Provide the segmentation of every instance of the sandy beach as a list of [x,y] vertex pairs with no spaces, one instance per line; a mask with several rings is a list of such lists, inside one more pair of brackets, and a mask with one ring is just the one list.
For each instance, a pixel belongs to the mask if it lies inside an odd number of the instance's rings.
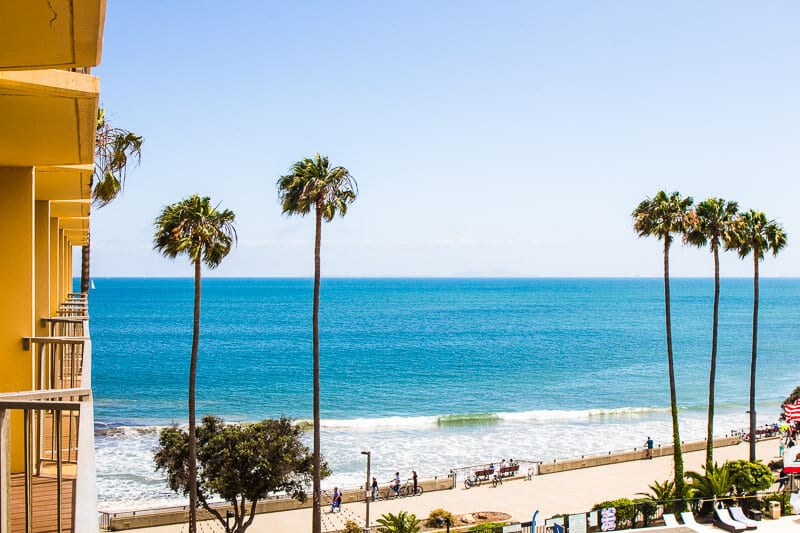
[[[462,488],[426,493],[419,497],[377,502],[370,504],[370,517],[372,523],[384,513],[395,513],[404,510],[425,518],[432,509],[443,508],[455,514],[485,511],[498,511],[510,514],[515,521],[530,521],[534,511],[539,510],[538,521],[541,525],[546,517],[561,513],[587,512],[596,502],[623,497],[635,497],[640,492],[648,492],[648,485],[671,478],[673,466],[671,456],[535,476],[532,480],[513,480],[495,488],[488,484],[468,489]],[[310,530],[311,509],[291,511],[258,515],[248,531],[255,533],[292,533]],[[363,523],[365,512],[365,503],[353,503],[343,505],[343,513],[334,515],[323,514],[323,529],[343,522],[348,516]],[[747,443],[715,449],[715,460],[721,463],[728,460],[748,458]],[[792,530],[800,526],[797,516],[777,521],[764,520],[761,531],[781,531]],[[759,458],[766,462],[777,457],[778,445],[776,439],[758,443],[757,452]],[[685,469],[700,471],[706,454],[701,451],[684,454]],[[185,530],[186,526],[174,525],[135,530],[144,533],[177,533]],[[225,531],[217,524],[205,521],[199,531]]]

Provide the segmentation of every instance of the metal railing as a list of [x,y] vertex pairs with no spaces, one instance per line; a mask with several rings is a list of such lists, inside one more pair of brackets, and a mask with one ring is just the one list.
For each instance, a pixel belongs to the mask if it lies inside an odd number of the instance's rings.
[[[77,454],[73,455],[73,444],[77,448],[77,428],[81,407],[91,396],[90,389],[67,389],[55,391],[32,391],[0,394],[0,433],[7,437],[0,441],[0,457],[10,457],[12,443],[22,441],[24,464],[22,475],[21,495],[16,496],[18,506],[20,499],[24,510],[24,530],[19,523],[11,526],[29,532],[40,525],[35,523],[33,511],[34,492],[37,487],[49,493],[55,480],[55,488],[53,496],[55,516],[43,516],[40,511],[36,520],[47,521],[55,526],[57,532],[71,531],[74,488],[74,480],[77,474],[76,468],[67,465],[77,462]],[[4,460],[0,465],[0,505],[4,507],[14,498],[9,464]],[[11,413],[22,411],[22,439],[13,437],[11,425]],[[48,419],[49,435],[57,444],[48,447],[49,454],[42,454],[45,433],[42,429]],[[64,416],[75,423],[75,432],[71,427],[65,431]],[[8,509],[0,509],[0,516],[7,516]],[[65,448],[61,443],[69,442]]]

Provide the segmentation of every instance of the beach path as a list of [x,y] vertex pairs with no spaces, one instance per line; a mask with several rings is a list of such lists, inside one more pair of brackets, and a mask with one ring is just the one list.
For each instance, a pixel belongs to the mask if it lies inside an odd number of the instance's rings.
[[[648,486],[655,481],[662,482],[672,477],[672,456],[628,462],[536,476],[531,481],[521,480],[508,481],[494,489],[489,483],[469,489],[458,488],[451,490],[428,492],[418,497],[370,503],[370,517],[372,523],[384,513],[395,513],[405,510],[425,519],[432,509],[443,508],[455,514],[489,511],[506,512],[519,521],[530,521],[534,511],[539,510],[538,522],[543,523],[544,519],[558,513],[575,513],[589,511],[593,505],[602,501],[625,497],[634,498],[640,492],[649,492]],[[311,509],[289,511],[258,515],[248,532],[257,533],[291,533],[310,531]],[[746,442],[731,446],[715,448],[715,460],[721,464],[728,460],[748,459],[748,448]],[[778,440],[758,442],[757,456],[765,462],[776,459],[778,454]],[[705,450],[684,454],[685,470],[701,471],[705,459]],[[185,530],[186,526],[174,525],[134,530],[143,533],[178,533]],[[365,503],[352,503],[343,505],[346,515],[359,517],[363,522]],[[204,531],[225,531],[219,526],[204,522]]]

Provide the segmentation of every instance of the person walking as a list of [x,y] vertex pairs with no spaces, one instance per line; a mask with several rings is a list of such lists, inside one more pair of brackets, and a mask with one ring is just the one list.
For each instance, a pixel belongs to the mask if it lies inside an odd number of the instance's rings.
[[417,495],[418,479],[417,473],[414,469],[412,472],[413,486],[413,493],[415,496]]
[[378,492],[378,483],[376,477],[375,478],[373,475],[371,489],[372,487],[372,502],[376,501],[377,496]]

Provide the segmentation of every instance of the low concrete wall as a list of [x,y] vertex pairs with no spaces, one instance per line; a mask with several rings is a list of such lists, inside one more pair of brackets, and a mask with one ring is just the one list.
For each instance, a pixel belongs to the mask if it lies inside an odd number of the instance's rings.
[[[538,470],[538,474],[546,474],[578,469],[638,460],[647,459],[648,450],[643,448],[626,452],[612,453],[605,455],[594,455],[564,460],[559,460],[549,463],[541,463]],[[702,450],[706,447],[706,441],[696,441],[681,444],[684,453]],[[735,445],[742,441],[737,437],[723,437],[714,440],[714,446],[719,447]],[[669,456],[673,455],[673,445],[653,448],[653,457]]]
[[[116,531],[146,527],[184,523],[188,522],[188,509],[182,508],[164,509],[113,514],[108,521],[109,530]],[[281,498],[259,501],[256,507],[256,514],[284,511],[305,508],[311,508],[313,499],[309,497],[304,503],[290,498]],[[449,490],[454,487],[452,478],[447,477],[427,480],[421,480],[419,484],[425,492],[444,490]],[[353,490],[342,490],[342,503],[348,503],[364,501],[365,491]],[[198,512],[198,520],[211,520],[214,516],[201,508]],[[231,507],[222,505],[219,509],[222,515]],[[330,505],[330,501],[323,499],[322,506]]]

